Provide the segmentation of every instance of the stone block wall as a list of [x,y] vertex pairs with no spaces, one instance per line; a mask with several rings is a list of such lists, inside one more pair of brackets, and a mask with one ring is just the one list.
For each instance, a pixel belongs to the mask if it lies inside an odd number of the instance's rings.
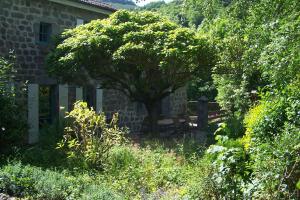
[[50,2],[46,0],[0,0],[0,55],[4,56],[8,55],[9,51],[14,50],[19,66],[17,75],[17,79],[22,80],[29,80],[30,83],[49,84],[55,84],[56,81],[48,77],[44,68],[44,61],[51,45],[43,44],[39,43],[39,34],[40,22],[51,23],[52,25],[52,35],[58,34],[65,29],[75,27],[76,25],[77,19],[82,19],[87,22],[92,20],[107,17],[105,16],[94,12]]
[[[115,112],[119,112],[119,119],[120,125],[126,126],[130,128],[131,132],[136,133],[140,132],[144,118],[147,116],[147,112],[142,103],[132,102],[125,96],[120,92],[115,90],[104,90],[103,97],[103,110],[106,114],[109,120]],[[162,104],[162,106],[166,106],[170,107],[169,113],[163,117],[175,117],[182,116],[186,114],[187,102],[187,98],[186,87],[183,87],[179,89],[174,93],[169,96],[169,104],[171,105]]]
[[[39,42],[39,31],[41,22],[50,23],[52,26],[52,35],[54,36],[66,29],[75,27],[77,23],[77,19],[82,19],[86,22],[96,19],[101,19],[107,17],[103,14],[63,5],[51,2],[47,0],[0,0],[0,56],[7,56],[11,50],[13,50],[18,64],[16,79],[22,81],[29,81],[30,84],[53,86],[58,85],[57,80],[50,78],[47,74],[45,68],[45,58],[52,46],[51,44],[44,44]],[[137,132],[141,129],[142,123],[147,113],[143,105],[139,103],[129,101],[129,99],[119,92],[112,90],[103,90],[102,104],[103,110],[107,115],[108,118],[111,118],[113,113],[118,112],[120,117],[120,124],[129,127],[132,132]],[[186,107],[186,89],[182,88],[171,95],[168,101],[168,109],[169,116],[175,116],[185,113]],[[64,104],[68,104],[67,108],[70,110],[76,98],[76,90],[75,86],[69,85],[66,91],[68,94],[68,98]],[[59,101],[58,89],[54,101]],[[34,96],[37,97],[38,93],[35,85]],[[59,106],[59,102],[54,105]],[[58,111],[58,108],[53,109]]]
[[103,110],[109,119],[112,118],[112,115],[117,112],[119,113],[119,121],[121,126],[125,126],[129,127],[131,132],[135,133],[140,131],[144,118],[147,116],[147,113],[144,107],[144,106],[139,103],[135,102],[131,102],[127,97],[120,92],[115,90],[107,90],[105,89],[103,93]]
[[178,116],[185,115],[187,110],[187,88],[185,87],[181,87],[183,88],[180,88],[174,93],[170,95],[170,102],[171,108],[170,115],[174,117]]

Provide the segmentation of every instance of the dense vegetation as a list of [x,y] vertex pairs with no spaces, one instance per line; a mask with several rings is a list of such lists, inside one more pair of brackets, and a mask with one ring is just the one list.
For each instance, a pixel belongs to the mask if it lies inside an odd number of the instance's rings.
[[210,69],[213,57],[209,46],[203,38],[196,36],[195,32],[187,28],[181,28],[176,24],[157,14],[150,12],[140,12],[118,11],[111,15],[108,19],[100,20],[95,20],[90,23],[65,32],[61,36],[61,41],[48,57],[48,71],[53,75],[64,79],[70,82],[76,80],[84,84],[95,80],[99,82],[103,88],[114,89],[120,91],[133,101],[143,103],[148,112],[149,118],[149,126],[152,133],[156,132],[155,126],[159,113],[159,105],[162,99],[184,86],[191,77],[196,74],[204,76]]
[[[182,24],[179,19],[187,19],[183,25],[188,26],[199,34],[209,45],[214,47],[214,67],[206,79],[200,76],[191,83],[191,95],[195,97],[205,93],[214,98],[214,88],[217,92],[216,99],[228,116],[215,132],[215,143],[207,147],[189,139],[161,141],[141,141],[137,144],[125,138],[128,131],[115,126],[116,118],[111,123],[107,123],[103,114],[97,114],[83,103],[77,103],[74,110],[69,114],[64,125],[59,124],[45,128],[39,144],[31,148],[14,149],[8,160],[4,156],[0,173],[0,191],[15,196],[48,199],[256,199],[300,199],[300,193],[300,38],[300,2],[296,0],[187,0],[183,2],[177,1],[170,4],[160,3],[151,4],[147,8],[167,15],[177,23]],[[190,19],[200,19],[197,22]],[[9,65],[5,60],[5,66]],[[179,13],[177,8],[181,8]]]
[[153,199],[189,198],[196,197],[198,178],[203,176],[203,162],[199,159],[203,152],[203,148],[192,141],[171,139],[167,141],[151,140],[140,141],[139,146],[125,139],[126,130],[116,127],[117,115],[111,123],[106,123],[105,116],[87,108],[85,103],[77,102],[73,111],[69,113],[64,124],[59,123],[46,127],[42,130],[39,144],[29,148],[15,148],[8,158],[2,157],[0,169],[0,193],[5,193],[17,197],[39,199],[137,199],[147,198]]
[[23,112],[24,108],[22,100],[24,85],[20,83],[13,84],[13,80],[15,72],[15,59],[12,53],[7,60],[6,58],[0,57],[0,117],[0,152],[2,151],[10,145],[14,143],[21,143],[24,135],[27,129],[26,120]]
[[225,192],[218,195],[233,198],[241,198],[247,196],[260,199],[278,199],[299,198],[299,192],[296,188],[296,184],[299,179],[299,155],[300,133],[299,129],[300,117],[299,113],[300,105],[299,99],[300,91],[299,79],[300,75],[299,63],[300,37],[299,32],[300,20],[299,16],[300,6],[299,1],[292,0],[282,1],[265,0],[251,1],[239,1],[226,2],[220,1],[188,1],[196,8],[203,11],[205,18],[198,30],[200,34],[205,34],[216,49],[218,61],[212,72],[214,83],[218,91],[217,100],[223,109],[227,111],[230,117],[219,129],[216,133],[218,135],[217,160],[212,161],[212,166],[216,166],[217,172],[213,178],[219,177],[220,190]]

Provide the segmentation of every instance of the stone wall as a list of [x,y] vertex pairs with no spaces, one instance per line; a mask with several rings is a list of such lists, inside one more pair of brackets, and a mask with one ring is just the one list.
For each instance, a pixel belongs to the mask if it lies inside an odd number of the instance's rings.
[[119,114],[119,121],[121,126],[125,126],[129,127],[131,132],[136,133],[140,131],[141,129],[142,123],[147,113],[143,105],[139,103],[133,102],[132,102],[124,95],[120,92],[115,90],[104,90],[103,95],[103,110],[109,119],[111,118],[114,113],[118,112]]
[[[147,112],[143,104],[135,102],[130,102],[130,100],[120,92],[115,90],[104,90],[103,97],[103,110],[106,114],[109,119],[111,118],[114,113],[119,112],[119,117],[120,125],[126,126],[130,128],[131,132],[135,133],[139,133],[141,129],[144,118],[147,116]],[[169,113],[162,113],[163,117],[169,118],[170,117],[175,117],[182,116],[186,114],[187,102],[187,98],[186,87],[181,87],[183,88],[178,89],[175,93],[171,94],[167,103],[163,103],[162,106],[168,107],[171,109],[167,109]]]
[[[49,85],[56,85],[57,81],[48,77],[44,66],[45,58],[51,47],[51,43],[47,45],[39,42],[39,34],[40,22],[52,23],[52,35],[56,35],[60,33],[65,29],[75,27],[78,19],[82,19],[86,22],[96,19],[107,17],[105,15],[67,6],[64,6],[56,3],[52,3],[46,0],[0,0],[0,56],[7,56],[10,50],[14,50],[18,65],[17,74],[16,78],[23,81],[28,80],[30,84]],[[113,113],[118,112],[120,117],[120,124],[129,127],[133,133],[140,131],[143,121],[147,113],[143,105],[139,103],[129,101],[129,99],[117,91],[111,90],[104,90],[101,99],[101,105],[108,118],[111,118]],[[185,113],[186,107],[186,89],[182,88],[171,95],[167,102],[166,111],[168,113],[167,117],[173,117]],[[65,95],[67,99],[63,104],[68,104],[67,109],[70,110],[77,96],[75,86],[70,85],[67,89],[68,96]],[[58,88],[56,93],[55,101],[59,101]],[[39,96],[35,85],[35,97]],[[60,106],[61,101],[54,105]],[[53,110],[59,110],[57,107]]]
[[183,88],[180,88],[174,93],[170,95],[170,102],[171,108],[170,115],[174,117],[178,116],[185,115],[187,110],[187,88],[185,87],[181,87]]
[[86,21],[99,18],[104,18],[105,16],[98,13],[94,13],[90,11],[86,11],[81,9],[62,5],[43,0],[0,0],[0,56],[7,56],[9,51],[14,50],[19,66],[17,75],[17,79],[22,80],[28,80],[32,83],[47,84],[55,84],[56,81],[48,77],[44,69],[44,65],[45,57],[49,51],[51,45],[47,45],[39,43],[39,34],[40,22],[52,23],[52,35],[58,34],[65,29],[75,27],[76,25],[77,19],[82,19]]

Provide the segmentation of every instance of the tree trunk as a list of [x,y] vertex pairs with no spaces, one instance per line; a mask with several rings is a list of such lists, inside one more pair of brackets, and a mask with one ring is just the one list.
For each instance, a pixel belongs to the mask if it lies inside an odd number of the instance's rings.
[[148,124],[147,122],[149,133],[154,136],[159,136],[159,127],[157,121],[158,123],[159,115],[159,110],[160,112],[159,104],[160,106],[159,102],[150,102],[152,103],[145,104],[146,110],[147,108],[148,116]]

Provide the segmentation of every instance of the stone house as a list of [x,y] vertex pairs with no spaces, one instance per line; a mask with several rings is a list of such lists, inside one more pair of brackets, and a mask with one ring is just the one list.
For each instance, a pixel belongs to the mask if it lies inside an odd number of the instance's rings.
[[[109,119],[113,113],[119,112],[120,120],[120,124],[128,126],[132,132],[138,132],[147,113],[142,105],[135,102],[131,102],[123,95],[119,92],[112,90],[101,89],[94,85],[88,85],[82,86],[67,84],[61,84],[56,80],[48,76],[44,67],[45,58],[52,46],[52,38],[66,29],[74,27],[88,22],[92,20],[105,18],[116,10],[109,5],[92,0],[0,0],[0,56],[7,56],[9,51],[13,50],[17,60],[18,65],[16,79],[18,81],[28,81],[28,91],[27,95],[28,111],[28,121],[30,126],[29,135],[29,142],[33,143],[38,140],[39,130],[43,123],[51,121],[58,116],[63,114],[71,109],[73,104],[77,100],[84,100],[97,111],[104,111]],[[184,88],[179,90],[162,101],[162,106],[161,113],[165,116],[175,116],[185,113],[186,107],[186,91]]]

